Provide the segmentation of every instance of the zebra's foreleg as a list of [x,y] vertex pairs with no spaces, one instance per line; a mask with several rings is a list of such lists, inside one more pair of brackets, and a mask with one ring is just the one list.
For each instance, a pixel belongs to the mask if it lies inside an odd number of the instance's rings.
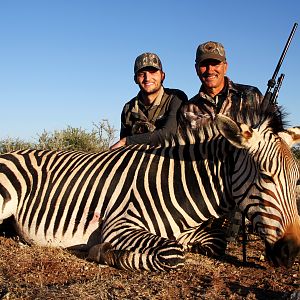
[[218,257],[224,255],[227,247],[227,242],[223,231],[222,230],[214,229],[215,230],[207,231],[203,231],[201,235],[201,241],[189,245],[189,250],[194,253],[198,253],[209,257]]
[[130,270],[166,271],[171,270],[183,266],[184,262],[184,253],[183,246],[174,241],[163,239],[160,238],[160,244],[152,247],[148,247],[142,251],[142,250],[114,249],[110,243],[104,243],[95,245],[90,249],[88,257],[89,260],[121,269]]
[[226,229],[224,224],[225,222],[225,218],[220,218],[218,219],[212,219],[205,222],[194,231],[189,234],[186,238],[190,239],[187,244],[188,250],[194,253],[197,253],[211,257],[218,257],[224,255],[227,247],[226,233]]

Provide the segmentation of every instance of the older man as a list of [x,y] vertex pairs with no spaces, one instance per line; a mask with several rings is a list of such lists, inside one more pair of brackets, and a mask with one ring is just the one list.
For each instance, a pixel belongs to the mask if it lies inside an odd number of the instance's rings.
[[244,109],[250,109],[256,104],[261,103],[263,97],[260,91],[256,87],[232,82],[226,75],[228,67],[228,63],[226,59],[225,50],[221,43],[212,41],[208,41],[198,46],[196,53],[195,66],[196,72],[202,84],[199,93],[189,100],[182,110],[185,120],[194,128],[202,126],[208,123],[214,118],[215,114],[220,113],[228,115],[234,118],[236,112]]
[[[229,79],[226,75],[228,64],[225,53],[224,47],[221,43],[213,41],[208,41],[198,46],[196,53],[195,66],[196,72],[202,84],[198,93],[187,102],[181,109],[181,121],[183,122],[181,125],[183,129],[187,125],[193,129],[200,128],[210,123],[214,118],[216,114],[221,113],[229,116],[234,119],[240,114],[246,114],[253,109],[259,107],[263,100],[263,96],[257,87],[235,83]],[[228,240],[234,239],[238,233],[242,218],[241,214],[237,211],[233,211],[228,215],[229,223],[224,219],[226,234]],[[216,220],[209,226],[221,228],[222,221]]]

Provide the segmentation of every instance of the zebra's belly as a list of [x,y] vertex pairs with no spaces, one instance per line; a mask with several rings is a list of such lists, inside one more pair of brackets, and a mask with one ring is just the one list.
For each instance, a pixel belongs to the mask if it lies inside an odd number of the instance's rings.
[[101,233],[100,224],[97,222],[91,222],[87,228],[80,224],[76,228],[74,231],[74,227],[69,225],[66,230],[62,227],[54,228],[50,226],[47,229],[43,226],[36,226],[36,224],[31,224],[31,226],[23,226],[17,223],[16,224],[16,229],[21,238],[28,243],[43,246],[56,247],[69,248],[81,250],[87,250],[92,246],[101,242]]

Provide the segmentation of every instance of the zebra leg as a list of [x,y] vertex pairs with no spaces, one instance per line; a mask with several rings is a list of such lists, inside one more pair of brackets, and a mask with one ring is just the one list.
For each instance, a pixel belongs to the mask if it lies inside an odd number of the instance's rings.
[[191,238],[190,242],[188,244],[188,250],[194,253],[197,253],[211,257],[218,257],[224,255],[227,247],[226,230],[225,225],[226,221],[225,216],[224,218],[212,219],[205,222],[194,231]]
[[105,243],[94,245],[89,251],[88,259],[99,263],[104,264],[121,269],[130,270],[166,271],[168,271],[183,266],[184,262],[184,253],[183,246],[176,241],[167,240],[160,237],[157,244],[143,249],[129,250],[131,249],[114,249],[110,243]]
[[97,244],[91,247],[88,254],[87,260],[96,262],[100,264],[106,264],[106,262],[108,259],[107,257],[110,250],[111,252],[112,248],[112,247],[110,243],[100,243],[102,244]]

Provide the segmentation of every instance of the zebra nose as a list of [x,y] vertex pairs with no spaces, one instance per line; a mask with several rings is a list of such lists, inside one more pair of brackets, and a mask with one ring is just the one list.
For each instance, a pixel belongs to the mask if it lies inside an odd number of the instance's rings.
[[295,259],[300,252],[300,246],[297,240],[297,239],[294,238],[290,236],[285,236],[276,242],[272,248],[270,245],[266,244],[266,255],[269,261],[273,263],[275,267],[283,266],[287,268],[290,268],[293,264],[295,260]]

